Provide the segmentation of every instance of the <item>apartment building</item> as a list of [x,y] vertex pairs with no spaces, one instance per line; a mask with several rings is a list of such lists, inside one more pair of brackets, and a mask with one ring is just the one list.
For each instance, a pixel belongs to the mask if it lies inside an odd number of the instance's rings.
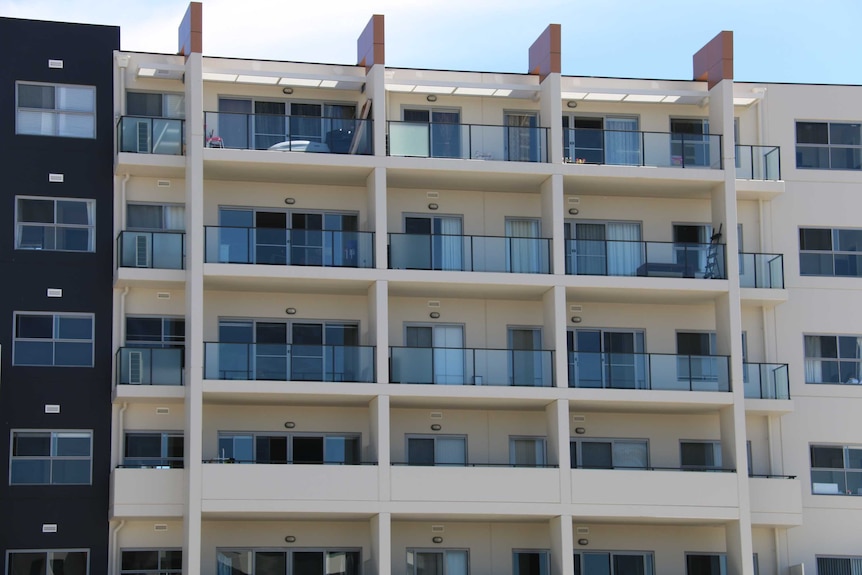
[[[18,514],[0,532],[7,573],[281,575],[857,574],[862,565],[855,527],[862,525],[862,424],[853,411],[862,406],[858,249],[854,191],[862,181],[862,87],[734,82],[732,33],[723,31],[694,54],[692,81],[582,77],[561,75],[561,28],[551,24],[530,48],[527,74],[387,68],[383,16],[373,16],[358,38],[355,66],[203,57],[201,4],[192,2],[179,28],[178,55],[129,52],[100,44],[89,78],[61,76],[81,68],[47,50],[4,72],[6,110],[16,93],[16,123],[3,134],[22,150],[17,165],[79,158],[41,171],[67,174],[59,184],[35,168],[27,196],[76,197],[69,174],[86,163],[69,150],[33,153],[73,140],[24,136],[26,85],[43,82],[97,87],[97,145],[107,145],[107,162],[90,181],[113,176],[113,196],[96,196],[95,254],[63,254],[10,290],[8,317],[75,311],[94,315],[96,369],[114,384],[92,383],[113,407],[111,431],[87,411],[102,405],[56,377],[58,368],[18,366],[17,354],[27,334],[4,340],[0,405],[13,452],[0,458],[14,468],[20,433],[92,432],[92,496],[111,485],[108,506],[51,500],[72,487],[41,486],[35,503],[13,483],[0,489]],[[62,285],[55,274],[77,256],[113,269],[113,301],[96,295],[91,273],[76,272]],[[10,243],[28,223],[19,205],[2,261],[38,266],[54,254]],[[113,120],[103,117],[102,80],[113,78]],[[86,551],[90,568],[82,570],[56,553]],[[113,304],[112,348],[99,331]],[[3,21],[27,39],[21,21]],[[79,139],[69,149],[85,154]]]
[[0,109],[0,161],[5,183],[0,194],[0,269],[2,273],[0,312],[4,328],[0,332],[0,497],[0,548],[6,573],[44,573],[47,564],[54,574],[107,573],[111,430],[113,225],[113,51],[119,48],[119,28],[0,18]]

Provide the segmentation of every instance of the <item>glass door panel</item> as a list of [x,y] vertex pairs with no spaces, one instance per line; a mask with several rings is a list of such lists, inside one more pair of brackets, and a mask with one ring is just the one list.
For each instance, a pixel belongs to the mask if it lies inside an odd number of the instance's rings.
[[261,102],[259,101],[254,103],[255,114],[254,119],[254,137],[255,149],[260,150],[264,150],[287,139],[286,120],[286,107],[284,102]]
[[324,381],[324,361],[323,344],[324,328],[322,324],[302,323],[293,323],[291,329],[292,341],[291,352],[291,381]]
[[438,384],[444,384],[461,385],[465,383],[465,360],[463,330],[461,326],[434,325],[433,330],[433,383]]
[[542,333],[540,328],[510,328],[508,336],[509,340],[509,346],[512,356],[512,361],[510,377],[513,385],[541,386],[543,381],[542,373],[543,363],[538,352],[542,347]]
[[532,238],[540,238],[540,221],[535,219],[507,219],[505,223],[507,241],[506,260],[506,269],[511,272],[520,273],[542,273],[542,243]]
[[567,222],[568,237],[573,241],[568,242],[570,246],[571,273],[579,275],[607,275],[606,236],[606,226],[602,224]]
[[251,131],[250,116],[252,112],[252,100],[239,100],[227,98],[219,98],[218,105],[218,126],[205,126],[206,137],[221,136],[225,148],[248,149]]
[[638,131],[638,118],[608,117],[605,120],[605,163],[611,165],[642,165],[642,158],[640,149],[641,135]]
[[432,157],[441,158],[461,158],[460,115],[460,111],[435,111],[431,112],[431,145]]
[[290,262],[294,265],[312,265],[319,266],[324,264],[324,215],[319,213],[301,213],[293,212],[291,216],[291,244],[290,251],[291,257]]
[[536,162],[540,161],[539,152],[540,148],[538,124],[538,115],[534,113],[505,113],[504,118],[506,129],[506,157],[508,161],[527,161]]
[[325,575],[324,570],[325,561],[324,560],[324,553],[320,551],[292,551],[292,575]]
[[239,321],[221,320],[219,326],[219,336],[218,371],[220,378],[227,379],[250,379],[253,375],[253,367],[251,350],[252,344],[254,340],[254,326],[252,321]]
[[218,245],[207,249],[217,249],[217,253],[210,253],[211,261],[217,261],[221,263],[253,263],[253,254],[251,246],[250,230],[254,225],[254,211],[245,209],[219,208],[219,236]]
[[287,322],[262,322],[255,322],[255,379],[262,380],[287,380],[289,357],[287,339]]
[[255,215],[255,258],[254,263],[261,264],[276,264],[283,265],[287,263],[288,232],[287,227],[287,214],[283,212],[277,212],[257,211]]

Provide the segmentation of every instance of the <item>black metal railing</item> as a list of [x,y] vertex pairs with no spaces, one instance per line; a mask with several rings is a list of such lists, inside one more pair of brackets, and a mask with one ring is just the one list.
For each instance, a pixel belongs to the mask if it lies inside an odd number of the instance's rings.
[[591,388],[730,392],[729,356],[707,356],[663,354],[590,352],[575,351],[569,353],[569,388]]
[[387,155],[434,158],[443,158],[548,163],[548,128],[540,127],[446,123],[433,123],[402,121],[388,121],[388,146]]
[[171,118],[160,118],[137,116],[124,116],[119,119],[117,126],[118,150],[122,152],[170,155],[184,155],[184,120]]
[[461,271],[548,274],[550,270],[551,250],[551,240],[544,238],[477,236],[461,235],[436,235],[391,233],[389,237],[389,269],[444,270]]

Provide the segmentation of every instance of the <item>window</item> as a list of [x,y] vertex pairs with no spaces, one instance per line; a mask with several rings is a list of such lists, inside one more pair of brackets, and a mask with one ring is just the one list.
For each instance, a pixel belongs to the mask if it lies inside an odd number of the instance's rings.
[[93,328],[94,318],[92,314],[59,314],[32,312],[15,312],[13,366],[43,366],[92,367],[94,340]]
[[349,549],[246,549],[217,549],[217,573],[229,573],[249,575],[285,575],[289,573],[295,575],[359,575],[361,570],[361,558],[359,550]]
[[571,464],[572,468],[599,469],[646,469],[649,465],[648,441],[639,439],[571,439],[570,444]]
[[182,549],[170,549],[166,550],[121,550],[121,575],[180,575],[182,571]]
[[800,248],[800,276],[853,277],[862,277],[862,229],[800,228],[799,232]]
[[184,94],[170,94],[135,92],[128,92],[126,96],[127,102],[127,114],[131,116],[138,116],[162,118],[184,118],[185,114]]
[[184,438],[182,432],[125,432],[123,467],[140,468],[184,468]]
[[459,436],[434,435],[436,436],[407,436],[407,465],[424,466],[465,466],[467,461],[466,450],[466,436]]
[[515,550],[513,553],[513,575],[550,575],[550,569],[549,561],[550,557],[549,551],[545,550],[539,550],[535,551],[529,550]]
[[862,557],[816,557],[817,567],[817,575],[862,575]]
[[184,205],[178,204],[135,204],[129,203],[127,207],[127,220],[126,227],[130,230],[158,230],[181,231],[185,229],[185,212]]
[[677,332],[676,336],[677,342],[677,377],[681,380],[689,380],[693,382],[718,382],[719,378],[718,372],[719,364],[717,358],[709,357],[715,355],[716,345],[716,332]]
[[820,122],[796,121],[796,164],[799,169],[827,169],[858,170],[862,169],[862,124],[857,123]]
[[17,196],[16,201],[15,249],[59,251],[95,252],[95,200],[84,200],[68,198],[24,197]]
[[18,82],[17,87],[17,104],[16,133],[24,135],[55,136],[94,139],[95,135],[95,109],[96,91],[94,86],[41,84]]
[[862,379],[860,372],[862,365],[862,336],[850,335],[804,335],[805,364],[805,383],[859,384]]
[[443,550],[407,549],[407,575],[469,575],[469,554],[468,550],[447,549]]
[[126,320],[126,343],[131,346],[138,347],[171,348],[184,346],[185,334],[185,319],[170,317],[140,317],[128,316]]
[[722,456],[721,445],[719,441],[680,441],[681,465],[682,469],[698,469],[705,470],[722,468]]
[[641,165],[643,162],[641,154],[641,143],[642,135],[638,131],[638,118],[617,116],[586,116],[565,114],[562,119],[564,156],[565,161],[572,163],[580,163],[622,165]]
[[671,165],[687,167],[707,167],[711,166],[709,124],[708,119],[694,118],[696,119],[670,118],[671,142]]
[[8,558],[7,575],[87,575],[89,566],[88,561],[89,550],[76,549],[78,550],[42,550],[8,551]]
[[727,561],[726,554],[693,554],[686,554],[686,575],[727,575]]
[[225,433],[219,433],[218,444],[219,453],[217,461],[222,462],[269,464],[334,464],[355,465],[361,463],[361,436],[357,434],[286,434]]
[[583,552],[574,554],[574,575],[590,575],[594,574],[609,575],[653,575],[653,554],[646,552],[634,552],[618,551],[616,552]]
[[[425,142],[417,142],[415,149],[402,150],[398,155],[419,156],[441,158],[462,158],[462,129],[460,123],[461,114],[459,109],[410,109],[406,108],[402,111],[404,124],[429,124]],[[472,151],[468,150],[464,152],[469,158]]]
[[812,445],[810,449],[812,494],[823,495],[862,495],[862,446],[822,445]]
[[13,431],[10,468],[10,484],[91,484],[92,431]]
[[517,467],[540,467],[545,466],[547,462],[546,453],[546,439],[543,437],[510,437],[510,464]]

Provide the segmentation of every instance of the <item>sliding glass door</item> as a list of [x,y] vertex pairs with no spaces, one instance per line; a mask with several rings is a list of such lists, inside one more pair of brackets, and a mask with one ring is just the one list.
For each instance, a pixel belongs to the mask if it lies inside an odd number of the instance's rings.
[[570,363],[570,382],[575,381],[577,387],[643,389],[647,387],[646,376],[647,369],[644,353],[644,335],[642,331],[629,330],[577,329],[568,331],[568,349],[573,359]]
[[506,260],[506,271],[517,273],[542,273],[544,267],[542,263],[546,258],[542,252],[546,244],[536,240],[540,235],[540,221],[536,219],[511,218],[505,220],[505,230],[507,239]]
[[503,115],[506,128],[505,149],[507,161],[521,161],[536,162],[541,161],[540,152],[542,144],[539,139],[541,134],[538,129],[538,113],[518,113],[508,112]]
[[464,252],[461,217],[456,216],[406,216],[405,221],[405,234],[416,236],[430,236],[426,238],[418,238],[414,249],[413,254],[410,258],[410,268],[415,269],[444,270],[454,270],[459,271],[463,269]]
[[403,109],[403,122],[429,124],[430,156],[436,158],[461,158],[461,138],[460,111],[449,109]]
[[417,374],[415,381],[428,381],[428,370],[431,375],[431,383],[440,384],[463,385],[465,381],[465,359],[463,326],[437,324],[430,326],[407,326],[405,332],[407,347],[431,349],[430,366],[415,366],[427,370],[424,374]]
[[568,273],[578,275],[634,276],[644,261],[644,248],[641,242],[641,227],[639,222],[583,222],[567,221],[565,225],[565,233],[567,241],[567,263]]

